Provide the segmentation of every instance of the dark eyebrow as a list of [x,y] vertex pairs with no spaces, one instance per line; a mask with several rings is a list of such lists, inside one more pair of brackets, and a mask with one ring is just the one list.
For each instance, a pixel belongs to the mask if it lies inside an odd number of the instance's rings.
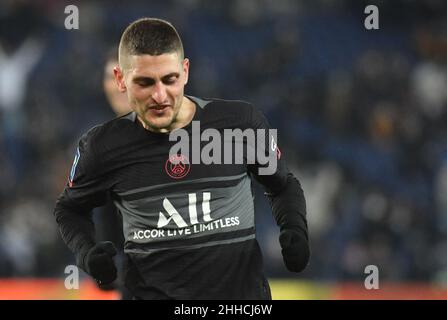
[[133,78],[132,82],[133,80],[133,82],[148,81],[154,82],[154,79],[149,77],[142,76],[138,76],[138,77]]
[[[153,78],[144,76],[137,76],[139,77],[135,77],[132,81],[136,83],[143,82],[148,82],[152,83],[156,81]],[[163,81],[167,80],[172,77],[177,77],[177,78],[181,75],[177,72],[172,72],[162,77],[161,80]]]
[[155,80],[150,77],[140,76],[139,76],[132,79],[135,81],[139,81],[144,80],[142,81],[147,80]]

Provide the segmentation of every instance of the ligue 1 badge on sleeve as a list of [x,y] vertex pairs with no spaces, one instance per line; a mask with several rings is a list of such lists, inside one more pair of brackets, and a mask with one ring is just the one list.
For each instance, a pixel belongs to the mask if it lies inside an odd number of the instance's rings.
[[73,182],[76,171],[76,168],[78,164],[80,156],[80,153],[79,146],[76,151],[76,153],[73,162],[72,167],[70,171],[69,182],[68,182],[70,189],[73,185]]
[[165,167],[166,172],[171,178],[175,179],[179,179],[183,178],[189,173],[190,169],[190,164],[189,159],[185,156],[181,154],[175,154],[170,156],[166,162]]

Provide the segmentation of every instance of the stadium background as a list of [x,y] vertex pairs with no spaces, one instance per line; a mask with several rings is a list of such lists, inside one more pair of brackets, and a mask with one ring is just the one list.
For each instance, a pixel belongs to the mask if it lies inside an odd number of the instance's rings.
[[[423,1],[240,0],[218,1],[191,0],[137,1],[4,1],[0,1],[0,299],[71,299],[116,298],[116,292],[99,292],[84,274],[81,290],[67,291],[63,286],[65,265],[74,264],[73,257],[61,240],[52,213],[55,200],[66,182],[77,139],[89,128],[114,116],[102,93],[103,56],[110,47],[118,43],[120,34],[129,22],[143,16],[161,17],[173,22],[182,36],[186,54],[191,59],[191,76],[186,92],[198,96],[248,100],[264,111],[273,126],[278,128],[283,153],[291,169],[301,180],[307,201],[312,251],[311,264],[299,275],[287,272],[283,265],[278,242],[278,231],[261,191],[257,190],[256,205],[257,233],[264,255],[267,274],[271,278],[274,297],[286,299],[405,298],[447,298],[447,80],[447,3],[441,0]],[[380,29],[368,31],[364,28],[364,7],[375,3],[380,9]],[[80,11],[80,30],[65,30],[64,6],[76,4]],[[377,265],[380,273],[380,289],[368,291],[363,286],[366,265]]]

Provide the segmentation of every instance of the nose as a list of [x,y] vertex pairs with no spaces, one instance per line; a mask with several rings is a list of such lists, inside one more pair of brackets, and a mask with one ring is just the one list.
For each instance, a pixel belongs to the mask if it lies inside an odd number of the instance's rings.
[[166,102],[167,95],[165,86],[161,82],[157,82],[154,87],[154,90],[152,94],[152,99],[158,104],[162,104]]

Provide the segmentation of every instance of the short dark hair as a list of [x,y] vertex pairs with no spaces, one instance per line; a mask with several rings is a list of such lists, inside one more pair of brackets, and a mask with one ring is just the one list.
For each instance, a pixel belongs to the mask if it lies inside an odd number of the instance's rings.
[[178,32],[170,22],[156,18],[142,18],[133,22],[126,28],[121,37],[119,48],[120,64],[122,55],[138,55],[147,54],[156,56],[167,53],[179,52],[182,60],[184,56],[183,46]]

